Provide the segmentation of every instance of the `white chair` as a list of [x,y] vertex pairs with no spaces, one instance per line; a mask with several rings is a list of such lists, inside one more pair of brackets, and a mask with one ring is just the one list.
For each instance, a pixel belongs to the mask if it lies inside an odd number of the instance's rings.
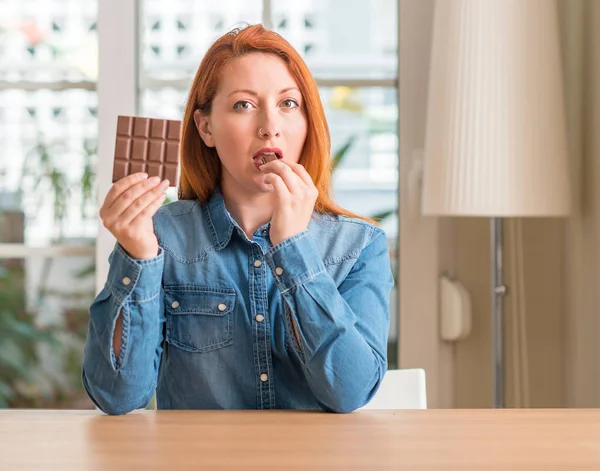
[[375,395],[369,403],[365,405],[362,409],[378,410],[387,409],[427,409],[426,390],[426,378],[424,369],[400,369],[398,370],[388,370],[378,390]]

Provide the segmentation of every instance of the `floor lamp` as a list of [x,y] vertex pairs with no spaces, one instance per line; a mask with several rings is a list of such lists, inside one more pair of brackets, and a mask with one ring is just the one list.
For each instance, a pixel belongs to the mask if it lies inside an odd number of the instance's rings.
[[445,216],[475,216],[491,218],[492,302],[492,345],[494,392],[494,407],[505,407],[504,325],[503,298],[507,290],[502,277],[502,219],[518,217],[560,217],[569,214],[570,203],[564,99],[558,29],[557,6],[554,0],[437,0],[435,7],[430,72],[423,183],[422,211],[424,215]]

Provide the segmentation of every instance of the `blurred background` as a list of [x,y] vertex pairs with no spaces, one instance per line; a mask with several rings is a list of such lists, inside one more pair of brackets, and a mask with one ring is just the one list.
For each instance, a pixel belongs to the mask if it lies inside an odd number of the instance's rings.
[[[0,0],[0,407],[81,408],[93,407],[81,387],[80,367],[88,320],[87,308],[102,285],[106,254],[96,255],[98,242],[105,235],[99,227],[97,209],[107,190],[105,176],[112,172],[113,136],[99,146],[101,128],[114,136],[117,113],[180,120],[191,81],[207,48],[218,37],[239,25],[261,23],[285,36],[304,57],[318,82],[332,133],[332,157],[336,163],[334,193],[337,203],[355,212],[378,218],[387,234],[391,257],[396,272],[398,229],[398,2],[394,0],[306,0],[295,2],[279,0],[224,0],[216,3],[200,0],[145,0],[117,2],[94,0]],[[389,349],[389,367],[397,366],[398,300],[394,289]],[[123,72],[123,61],[131,71],[131,83],[114,83]],[[115,87],[125,98],[110,93]],[[123,102],[131,104],[130,108],[117,108]],[[169,200],[177,198],[173,188]]]

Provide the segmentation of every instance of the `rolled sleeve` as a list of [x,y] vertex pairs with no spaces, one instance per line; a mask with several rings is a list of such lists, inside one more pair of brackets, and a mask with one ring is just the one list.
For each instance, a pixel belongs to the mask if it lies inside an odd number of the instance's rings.
[[[162,303],[162,281],[164,262],[164,255],[162,247],[155,258],[147,260],[134,260],[117,244],[109,257],[110,267],[107,282],[90,307],[90,317],[82,367],[82,380],[88,394],[97,406],[109,414],[121,414],[145,406],[151,398],[155,388],[162,350],[164,315]],[[116,321],[122,312],[122,326],[121,347],[117,358],[114,352],[113,343]]]
[[120,301],[127,299],[133,301],[141,302],[156,295],[162,279],[164,263],[164,253],[162,248],[159,248],[159,253],[155,258],[144,260],[136,260],[129,256],[121,246],[117,243],[109,259],[110,265],[107,281],[107,286],[111,293]]
[[308,385],[324,409],[337,412],[349,412],[365,405],[378,389],[387,367],[387,339],[389,331],[389,298],[393,283],[389,254],[384,231],[372,228],[369,237],[342,283],[338,286],[325,268],[314,240],[306,234],[300,234],[274,247],[269,262],[275,270],[280,266],[283,270],[276,278],[288,308],[283,311],[287,334],[294,339],[291,325],[296,324],[298,343],[295,350],[302,364]]
[[306,230],[292,237],[269,249],[265,256],[267,262],[272,271],[278,287],[282,293],[284,293],[297,286],[304,284],[326,270],[317,245],[311,236],[309,230]]

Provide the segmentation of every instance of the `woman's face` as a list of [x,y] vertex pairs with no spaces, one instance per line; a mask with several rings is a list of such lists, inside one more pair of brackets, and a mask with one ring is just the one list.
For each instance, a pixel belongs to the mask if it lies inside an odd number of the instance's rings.
[[246,192],[270,192],[272,187],[264,182],[266,176],[258,168],[262,159],[276,156],[286,162],[299,162],[307,134],[307,119],[301,93],[285,62],[274,54],[252,53],[232,60],[223,70],[217,92],[213,101],[210,114],[206,115],[197,110],[194,116],[196,125],[205,144],[216,149],[222,164],[223,184],[229,187],[235,186]]

